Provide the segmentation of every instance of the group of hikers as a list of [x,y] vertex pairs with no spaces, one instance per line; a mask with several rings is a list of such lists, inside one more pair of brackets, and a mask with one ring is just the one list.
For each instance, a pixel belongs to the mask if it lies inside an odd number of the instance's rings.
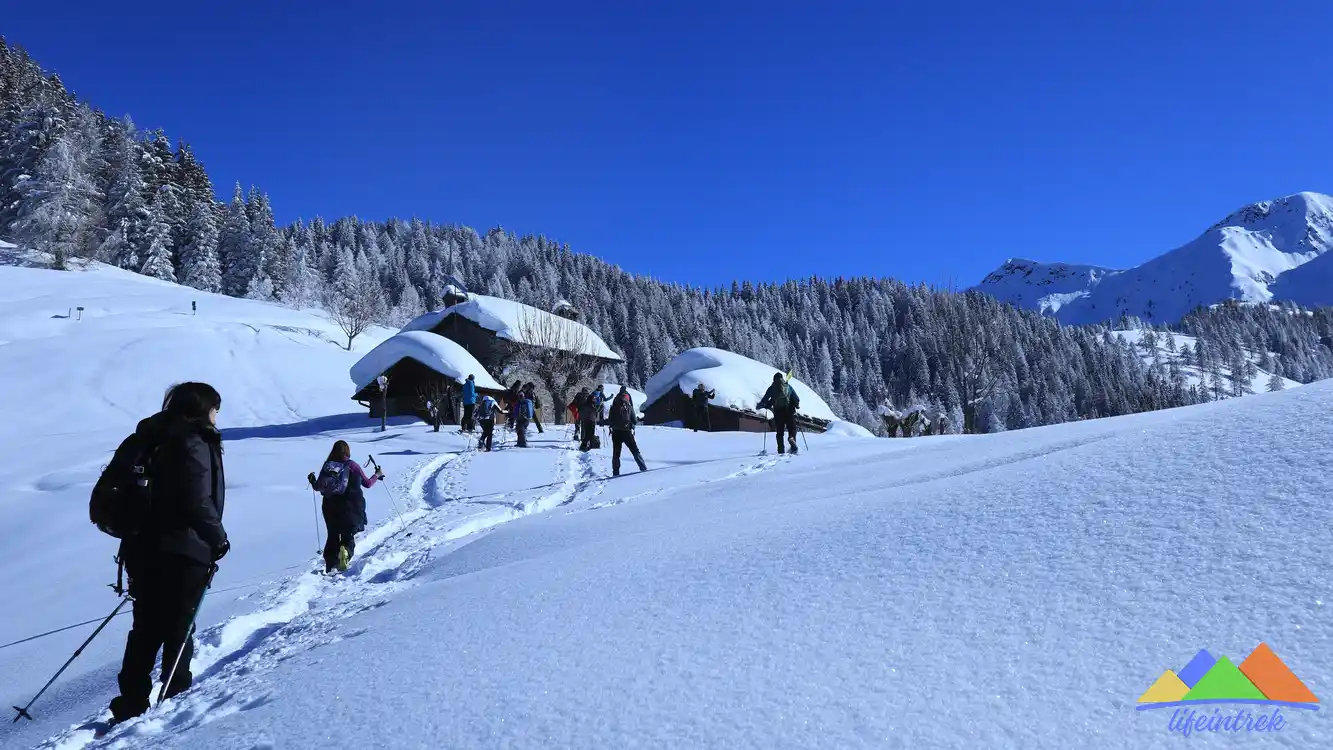
[[[134,535],[123,535],[117,557],[129,579],[128,592],[133,602],[133,619],[118,677],[119,693],[110,703],[113,724],[138,716],[149,709],[153,667],[160,651],[163,657],[162,695],[169,698],[191,687],[192,627],[204,594],[230,545],[222,520],[226,495],[222,440],[216,423],[223,399],[209,384],[188,381],[169,388],[159,412],[140,422],[99,479],[90,510],[100,528],[112,533],[97,516],[98,493],[125,492],[130,483],[151,474],[151,501],[147,515],[137,523]],[[338,439],[318,472],[306,476],[311,489],[320,493],[327,537],[322,553],[326,573],[347,570],[355,549],[355,536],[368,526],[364,491],[386,477],[378,465],[370,475],[351,456],[350,444]],[[638,412],[626,387],[622,387],[608,403],[601,386],[581,389],[569,406],[580,451],[599,448],[598,426],[607,427],[612,441],[612,474],[619,477],[622,451],[627,448],[641,471],[648,470],[635,439]],[[505,393],[509,408],[504,410],[489,393],[478,398],[473,375],[467,377],[462,390],[464,432],[472,432],[475,424],[483,431],[479,446],[491,451],[497,414],[506,414],[517,435],[517,446],[526,446],[526,428],[533,422],[542,431],[533,383],[516,384]],[[779,453],[784,452],[784,432],[793,454],[797,452],[795,414],[800,398],[779,374],[757,406],[772,409]],[[706,404],[716,394],[700,384],[691,396],[696,408],[695,429],[709,429]],[[121,459],[134,440],[138,458]]]

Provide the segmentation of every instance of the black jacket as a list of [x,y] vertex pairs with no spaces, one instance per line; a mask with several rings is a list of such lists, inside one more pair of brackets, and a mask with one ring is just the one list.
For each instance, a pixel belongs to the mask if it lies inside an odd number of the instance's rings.
[[715,390],[704,390],[700,388],[696,388],[692,393],[692,398],[696,407],[701,408],[706,407],[711,399],[716,397]]
[[777,397],[780,392],[780,388],[788,388],[788,403],[785,411],[794,411],[799,408],[800,403],[798,393],[786,383],[773,382],[770,386],[761,400],[756,407],[760,409],[770,408],[777,409],[773,405]]
[[139,422],[135,433],[158,446],[151,460],[153,482],[151,518],[147,529],[137,540],[122,547],[122,553],[131,557],[170,555],[184,556],[202,564],[211,564],[214,552],[228,540],[222,523],[225,501],[225,480],[220,433],[210,425],[197,424],[163,412]]
[[346,490],[341,495],[329,495],[322,498],[321,509],[329,534],[354,534],[362,532],[366,528],[368,521],[364,493],[365,471],[353,461],[348,460],[348,478]]
[[638,422],[632,400],[627,394],[615,396],[610,407],[607,420],[608,427],[616,431],[632,431]]

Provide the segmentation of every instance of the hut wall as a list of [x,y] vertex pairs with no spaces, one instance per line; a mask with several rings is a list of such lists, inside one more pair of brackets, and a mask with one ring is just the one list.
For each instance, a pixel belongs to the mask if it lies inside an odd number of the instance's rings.
[[[677,387],[653,403],[644,413],[644,424],[657,425],[679,421],[687,428],[693,427],[695,413],[693,404],[689,397]],[[768,419],[759,415],[735,410],[710,404],[708,408],[711,431],[717,432],[730,431],[763,432],[771,429]],[[827,429],[827,425],[798,415],[797,422],[798,431],[822,433]]]

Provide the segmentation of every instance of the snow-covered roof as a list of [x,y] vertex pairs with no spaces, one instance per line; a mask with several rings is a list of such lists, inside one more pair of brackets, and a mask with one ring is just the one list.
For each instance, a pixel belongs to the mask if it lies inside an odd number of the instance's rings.
[[374,348],[352,366],[349,373],[358,390],[370,385],[376,378],[404,358],[409,358],[461,384],[469,374],[474,375],[476,386],[481,389],[500,390],[504,389],[465,348],[453,341],[428,331],[408,331],[393,336]]
[[[773,381],[773,375],[780,372],[777,368],[731,352],[711,347],[699,347],[680,353],[668,363],[664,369],[649,380],[646,387],[647,402],[643,408],[667,394],[674,387],[689,395],[700,381],[717,394],[711,400],[712,405],[739,410],[754,410]],[[838,419],[829,406],[808,386],[793,377],[789,382],[800,398],[799,414],[826,420]]]
[[496,297],[472,294],[466,302],[424,314],[410,321],[402,331],[424,331],[432,329],[451,314],[457,314],[497,334],[499,338],[530,345],[538,343],[528,340],[523,334],[524,321],[530,321],[539,326],[553,325],[571,339],[585,334],[587,343],[582,353],[613,361],[623,361],[622,357],[608,347],[600,337],[585,325],[521,303]]

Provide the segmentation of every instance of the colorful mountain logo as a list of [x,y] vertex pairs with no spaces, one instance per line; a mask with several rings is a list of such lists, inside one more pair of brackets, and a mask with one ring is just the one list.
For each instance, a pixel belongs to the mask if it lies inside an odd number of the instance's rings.
[[1206,650],[1200,650],[1179,673],[1167,669],[1138,699],[1138,710],[1195,705],[1203,703],[1239,703],[1276,705],[1318,710],[1318,699],[1307,687],[1266,644],[1262,643],[1238,666],[1225,656],[1216,659]]

